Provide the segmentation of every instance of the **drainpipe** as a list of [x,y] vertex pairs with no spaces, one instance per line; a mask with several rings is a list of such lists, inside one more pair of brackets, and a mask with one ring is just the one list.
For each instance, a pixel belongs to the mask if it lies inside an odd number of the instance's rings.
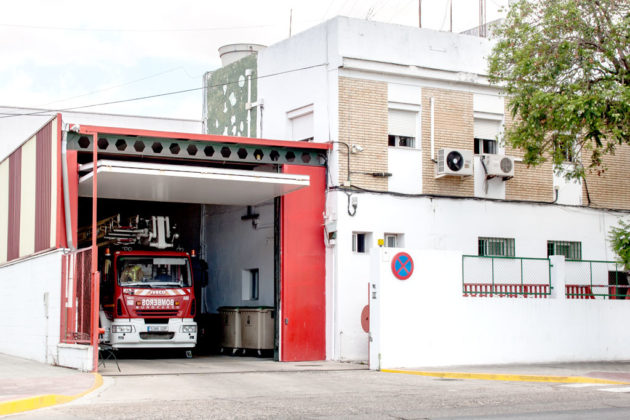
[[66,231],[67,247],[72,250],[74,249],[71,218],[68,175],[67,158],[66,156],[67,152],[67,131],[64,129],[62,136],[62,172],[63,192],[65,223]]

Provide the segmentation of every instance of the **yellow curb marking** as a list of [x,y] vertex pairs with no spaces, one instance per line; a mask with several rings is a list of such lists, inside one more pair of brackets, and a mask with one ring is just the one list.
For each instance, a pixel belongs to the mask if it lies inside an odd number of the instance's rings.
[[33,410],[59,404],[63,404],[79,398],[97,389],[104,383],[101,375],[97,373],[93,373],[94,377],[94,382],[91,388],[78,394],[70,396],[55,394],[49,394],[9,401],[0,402],[0,416],[10,414]]
[[568,376],[551,376],[529,375],[497,374],[468,373],[448,372],[414,371],[386,369],[381,369],[382,372],[408,374],[413,375],[444,378],[489,380],[504,381],[538,382],[561,383],[584,383],[599,384],[622,385],[628,385],[630,382],[626,382],[586,377]]

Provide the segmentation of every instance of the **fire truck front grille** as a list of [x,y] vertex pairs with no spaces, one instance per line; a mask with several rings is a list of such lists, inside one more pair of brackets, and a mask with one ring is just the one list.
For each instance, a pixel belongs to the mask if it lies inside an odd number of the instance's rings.
[[159,310],[136,310],[136,314],[141,317],[169,317],[176,316],[178,312],[178,310],[177,309],[173,310],[161,309],[157,309]]
[[140,332],[139,334],[141,339],[145,340],[154,339],[158,339],[162,340],[167,339],[171,340],[174,336],[174,332]]

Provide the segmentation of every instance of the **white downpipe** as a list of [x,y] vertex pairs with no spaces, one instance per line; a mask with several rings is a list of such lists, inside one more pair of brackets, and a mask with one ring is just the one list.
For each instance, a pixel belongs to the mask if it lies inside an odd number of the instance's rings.
[[434,127],[434,112],[435,98],[431,96],[430,101],[430,138],[431,160],[435,162],[435,152],[434,147],[435,149]]
[[67,158],[67,131],[64,130],[62,136],[62,147],[61,151],[62,155],[62,171],[63,193],[64,206],[66,234],[67,245],[69,249],[74,250],[72,230],[70,207],[69,188]]

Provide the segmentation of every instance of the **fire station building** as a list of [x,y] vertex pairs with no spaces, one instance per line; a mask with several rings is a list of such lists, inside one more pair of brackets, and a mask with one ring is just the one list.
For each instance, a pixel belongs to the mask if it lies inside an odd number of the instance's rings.
[[[0,164],[0,306],[3,315],[1,352],[88,370],[95,365],[98,296],[91,296],[97,262],[81,242],[80,229],[115,215],[168,216],[177,227],[183,249],[194,250],[207,264],[207,281],[200,286],[199,326],[223,307],[273,307],[274,355],[277,361],[336,360],[368,363],[373,368],[628,359],[630,338],[618,331],[630,312],[627,275],[616,262],[607,237],[611,227],[630,217],[630,148],[622,145],[607,160],[604,175],[589,174],[582,181],[569,181],[549,163],[531,169],[522,163],[522,153],[503,144],[502,131],[513,122],[499,88],[488,83],[485,57],[490,53],[490,41],[477,37],[338,17],[270,47],[243,43],[222,48],[224,66],[206,75],[202,122],[72,113],[49,115],[27,133],[23,126],[7,130],[15,147]],[[564,169],[588,159],[586,150],[581,154],[568,153]]]

